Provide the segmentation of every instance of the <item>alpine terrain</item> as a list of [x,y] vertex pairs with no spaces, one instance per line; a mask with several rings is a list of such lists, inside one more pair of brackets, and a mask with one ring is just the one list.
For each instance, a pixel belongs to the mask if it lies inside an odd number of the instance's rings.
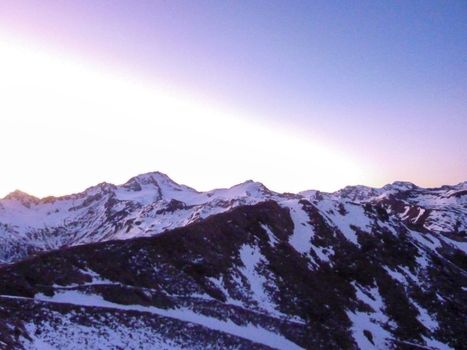
[[273,192],[260,183],[249,181],[230,188],[201,192],[175,182],[160,172],[139,175],[120,186],[103,183],[77,194],[61,197],[37,198],[17,190],[0,201],[0,349],[467,349],[467,182],[438,188],[421,188],[406,182],[396,182],[380,188],[350,186],[331,194],[312,190],[294,194]]

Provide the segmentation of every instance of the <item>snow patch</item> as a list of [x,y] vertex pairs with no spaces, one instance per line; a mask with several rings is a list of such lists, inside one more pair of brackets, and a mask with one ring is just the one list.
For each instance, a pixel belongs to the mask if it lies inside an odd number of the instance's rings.
[[[328,216],[328,221],[338,228],[346,238],[348,240],[360,248],[357,235],[355,231],[351,226],[357,227],[365,232],[371,232],[372,228],[372,221],[367,216],[362,206],[354,203],[349,202],[345,203],[328,200],[324,200],[318,203],[319,209]],[[338,212],[340,211],[339,204],[342,205],[346,213],[342,215]]]
[[[354,283],[352,283],[356,291],[356,295],[358,299],[372,308],[374,312],[347,311],[348,316],[352,322],[351,330],[354,339],[360,349],[382,349],[387,348],[387,341],[393,337],[383,326],[388,323],[388,318],[384,312],[385,306],[377,286],[370,289],[365,289]],[[373,343],[365,336],[364,331],[367,331],[371,333]]]
[[263,224],[261,224],[261,226],[266,233],[267,233],[269,241],[273,247],[277,245],[279,241],[278,240],[274,233],[273,233],[269,227]]

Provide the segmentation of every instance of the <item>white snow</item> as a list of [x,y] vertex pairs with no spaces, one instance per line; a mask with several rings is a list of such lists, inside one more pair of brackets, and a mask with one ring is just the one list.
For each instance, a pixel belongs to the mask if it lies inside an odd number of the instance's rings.
[[289,244],[299,253],[307,256],[314,266],[317,266],[316,262],[310,252],[314,251],[320,260],[324,262],[330,262],[330,258],[334,253],[333,247],[320,247],[313,245],[312,240],[315,234],[314,228],[310,221],[309,215],[307,213],[303,208],[302,204],[300,204],[298,200],[289,200],[282,203],[281,204],[289,209],[290,215],[294,225],[294,230],[292,234],[289,238]]
[[54,295],[53,297],[49,297],[42,294],[37,294],[35,300],[58,303],[65,303],[84,306],[93,306],[125,310],[130,310],[151,313],[184,321],[201,325],[207,328],[223,332],[230,334],[278,349],[290,350],[302,348],[280,335],[250,323],[246,325],[238,325],[229,320],[226,321],[196,313],[191,310],[186,308],[170,309],[162,309],[151,306],[147,307],[139,305],[123,305],[112,303],[103,299],[101,296],[84,294],[77,291],[63,291]]
[[441,247],[441,243],[439,239],[428,233],[423,233],[423,234],[417,231],[410,230],[410,233],[411,237],[424,246],[429,248],[431,251],[436,252],[437,248]]
[[[136,327],[129,327],[125,324],[111,318],[99,323],[99,327],[89,327],[75,322],[72,313],[65,315],[60,315],[60,326],[47,320],[41,322],[40,326],[33,323],[26,323],[25,327],[32,341],[22,338],[22,344],[26,350],[65,350],[88,349],[134,349],[149,350],[153,349],[164,350],[180,350],[185,349],[183,345],[178,344],[167,337],[163,337],[147,326],[142,321],[135,320]],[[39,334],[35,331],[40,327],[41,331]]]
[[425,209],[421,208],[419,208],[419,211],[417,215],[414,219],[410,220],[414,223],[417,223],[421,216],[425,213]]
[[[345,203],[332,200],[323,200],[318,203],[318,207],[327,217],[329,222],[340,230],[348,240],[357,246],[359,246],[357,234],[351,226],[359,227],[363,232],[371,232],[372,226],[372,222],[365,212],[362,206],[354,203],[349,202]],[[346,214],[342,215],[339,212],[339,204],[343,204]]]
[[422,335],[422,337],[423,339],[430,348],[430,350],[432,349],[439,350],[455,350],[446,344],[439,341],[435,339],[429,338]]
[[294,202],[290,201],[288,205],[290,209],[290,214],[294,224],[294,229],[293,234],[289,237],[289,242],[296,251],[302,254],[307,254],[311,251],[312,245],[311,240],[314,234],[314,229],[309,223],[310,220],[308,214],[303,210],[298,202]]
[[460,250],[466,254],[467,254],[467,241],[459,241],[451,239],[445,236],[439,235],[440,240],[441,240],[445,243],[454,247]]
[[226,298],[226,304],[234,305],[243,307],[243,303],[242,302],[231,297],[229,291],[225,288],[225,284],[222,276],[218,278],[210,277],[207,279],[210,281],[223,293]]
[[333,248],[331,247],[321,247],[313,246],[313,249],[321,261],[326,262],[330,262],[330,256],[331,258],[334,254],[335,253]]
[[433,318],[433,316],[428,313],[428,311],[413,300],[411,300],[412,306],[413,304],[416,308],[419,314],[418,313],[417,319],[427,328],[431,331],[436,331],[434,330],[438,329],[439,325],[435,318]]
[[416,259],[417,265],[419,269],[426,269],[429,265],[429,260],[428,260],[426,252],[420,249],[419,250],[420,255],[416,257]]
[[265,277],[258,272],[258,266],[266,261],[265,257],[261,253],[258,247],[245,244],[240,249],[240,258],[244,266],[241,270],[242,273],[248,282],[252,299],[256,301],[260,307],[261,307],[269,311],[275,312],[275,308],[272,304],[269,297],[266,292],[264,287],[267,282]]
[[401,214],[400,215],[402,220],[406,219],[408,213],[411,207],[407,205],[405,206],[404,207],[404,212]]
[[405,276],[400,273],[400,272],[392,270],[392,269],[386,266],[383,266],[383,267],[390,276],[395,280],[399,282],[405,286],[408,286],[408,282]]
[[[385,307],[377,286],[367,290],[353,282],[353,285],[356,291],[357,298],[369,306],[374,310],[373,312],[347,311],[347,314],[353,324],[351,329],[353,337],[360,349],[382,349],[386,348],[387,340],[392,338],[391,333],[386,330],[383,326],[387,324],[389,320],[384,311]],[[374,345],[370,342],[363,332],[365,330],[371,332]]]
[[276,236],[275,235],[268,226],[262,224],[261,227],[264,229],[268,236],[269,242],[270,242],[272,246],[277,246],[275,245],[279,242]]

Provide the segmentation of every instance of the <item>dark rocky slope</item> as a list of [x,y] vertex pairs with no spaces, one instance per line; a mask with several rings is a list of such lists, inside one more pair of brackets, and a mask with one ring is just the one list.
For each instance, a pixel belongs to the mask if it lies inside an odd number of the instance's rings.
[[87,348],[234,349],[372,349],[463,349],[466,343],[466,259],[462,244],[439,234],[411,228],[387,211],[381,203],[343,203],[292,199],[279,205],[275,200],[243,206],[156,236],[90,244],[55,250],[0,268],[0,346],[7,348],[39,348],[47,346],[59,349]]

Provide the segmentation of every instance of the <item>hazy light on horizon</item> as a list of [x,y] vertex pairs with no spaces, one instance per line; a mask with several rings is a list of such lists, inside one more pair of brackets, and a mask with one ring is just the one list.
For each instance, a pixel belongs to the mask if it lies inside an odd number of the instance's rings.
[[0,77],[0,93],[3,101],[0,107],[0,147],[4,150],[0,197],[16,188],[38,196],[57,195],[80,191],[101,181],[120,183],[139,173],[158,170],[165,172],[176,180],[201,190],[228,186],[252,178],[278,191],[298,191],[313,188],[332,191],[350,183],[369,182],[369,174],[347,155],[317,140],[308,139],[292,132],[262,125],[247,115],[225,108],[212,101],[199,100],[193,96],[145,81],[134,81],[113,71],[107,71],[102,67],[93,67],[73,59],[24,46],[0,37]]
[[17,188],[38,196],[69,194],[103,181],[120,183],[137,174],[158,170],[166,173],[176,181],[202,190],[230,186],[248,179],[260,181],[275,191],[335,190],[346,185],[360,184],[378,187],[397,180],[410,181],[428,188],[467,180],[467,74],[467,41],[467,5],[461,1],[444,2],[433,0],[408,2],[274,1],[186,1],[120,0],[109,1],[1,0],[0,5],[0,132],[1,166],[0,197]]

